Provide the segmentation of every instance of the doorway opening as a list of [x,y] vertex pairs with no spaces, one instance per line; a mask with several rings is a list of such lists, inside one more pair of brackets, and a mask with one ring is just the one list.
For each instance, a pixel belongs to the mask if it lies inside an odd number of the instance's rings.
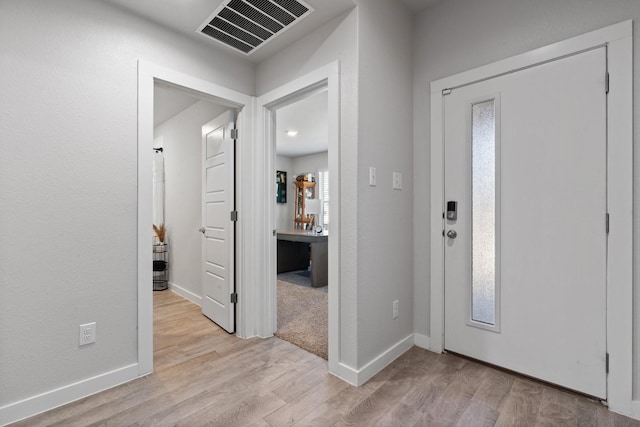
[[323,358],[328,359],[328,242],[330,232],[329,215],[329,202],[330,194],[328,162],[329,155],[328,126],[328,94],[325,87],[289,104],[275,109],[275,165],[276,195],[274,203],[277,244],[277,329],[275,335]]
[[[180,321],[189,311],[184,304],[162,293],[175,293],[199,306],[201,313],[216,323],[199,322],[213,333],[233,332],[235,327],[235,309],[228,303],[228,296],[216,295],[216,289],[234,287],[233,253],[235,249],[233,223],[228,222],[229,216],[216,211],[216,206],[232,211],[234,198],[233,150],[229,150],[229,140],[224,138],[230,117],[235,117],[235,112],[206,96],[192,93],[162,82],[156,82],[154,86],[153,199],[153,290],[154,334],[154,358],[156,367],[160,368],[170,363],[179,363],[181,356],[188,357],[188,340],[176,345],[174,328],[179,327]],[[167,310],[174,321],[168,321]],[[214,212],[208,216],[211,205]],[[215,286],[221,281],[223,286]]]
[[[154,330],[153,307],[154,301],[152,259],[154,255],[152,223],[164,220],[168,255],[167,264],[168,272],[167,283],[176,293],[200,305],[203,296],[201,257],[202,234],[199,230],[202,226],[202,185],[203,167],[202,156],[205,125],[210,122],[222,111],[233,110],[239,126],[238,134],[250,135],[247,122],[251,119],[243,107],[251,103],[251,97],[184,74],[150,64],[139,62],[138,193],[138,367],[140,376],[153,372],[153,336]],[[162,153],[170,159],[166,164],[166,215],[153,217],[153,157],[157,151],[152,148],[163,148]],[[154,136],[154,98],[170,93],[182,98],[186,107],[180,112],[167,113],[176,119],[172,126],[165,126],[166,133]],[[238,335],[241,336],[245,326],[244,319],[238,315]],[[241,152],[235,166],[239,175],[244,163]],[[194,137],[190,144],[178,135],[185,131]],[[246,233],[242,227],[236,227],[236,235],[241,239]],[[243,262],[239,259],[235,270],[242,270]],[[185,216],[192,216],[192,223],[186,220]],[[238,244],[232,249],[234,253],[239,250]],[[181,169],[190,169],[189,173],[180,172]],[[186,123],[191,123],[190,130],[186,130]],[[195,258],[195,264],[190,260],[186,258]],[[181,183],[188,176],[187,183]],[[156,85],[160,88],[156,94]]]
[[[328,326],[328,370],[344,378],[344,367],[339,363],[340,347],[340,204],[340,108],[339,65],[336,61],[298,78],[257,98],[258,141],[261,143],[259,148],[264,160],[264,165],[259,171],[265,184],[260,192],[265,213],[261,226],[265,232],[265,256],[262,266],[267,282],[263,289],[262,299],[265,309],[260,336],[272,336],[277,331],[277,258],[278,234],[275,211],[278,185],[274,182],[277,176],[276,157],[276,115],[278,110],[322,92],[326,92],[327,102],[328,164],[327,168],[328,184],[331,200],[327,205],[329,229],[326,239],[327,276]],[[311,226],[304,221],[311,220],[302,218],[297,222],[292,222],[287,227],[292,228],[296,224],[301,224],[297,231],[312,234],[314,230],[303,230]],[[287,175],[287,201],[290,197],[290,191],[295,188],[293,182],[295,178]],[[299,182],[304,183],[302,175]]]

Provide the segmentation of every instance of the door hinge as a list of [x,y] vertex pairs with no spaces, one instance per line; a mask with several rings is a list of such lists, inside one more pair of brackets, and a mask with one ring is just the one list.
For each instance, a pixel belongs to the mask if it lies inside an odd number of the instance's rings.
[[230,135],[231,139],[238,139],[238,129],[235,128],[230,130]]
[[452,89],[448,88],[442,90],[442,95],[444,96],[448,95],[452,93]]
[[238,212],[234,210],[230,212],[230,220],[234,222],[236,222],[238,219]]
[[238,296],[236,292],[235,292],[230,295],[230,301],[232,304],[236,304],[238,301]]
[[610,363],[610,358],[609,353],[606,353],[606,362],[605,360],[606,368],[606,372],[608,375],[609,371]]
[[605,94],[607,94],[609,93],[610,85],[610,76],[609,72],[606,72],[605,79]]
[[606,233],[609,234],[610,230],[610,215],[608,212],[606,215]]

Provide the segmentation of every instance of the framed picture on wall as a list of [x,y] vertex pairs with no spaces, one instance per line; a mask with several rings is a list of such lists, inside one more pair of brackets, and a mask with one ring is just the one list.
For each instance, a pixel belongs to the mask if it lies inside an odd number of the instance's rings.
[[286,185],[287,179],[287,175],[286,171],[276,171],[276,181],[277,185],[276,202],[279,203],[287,203],[287,190]]

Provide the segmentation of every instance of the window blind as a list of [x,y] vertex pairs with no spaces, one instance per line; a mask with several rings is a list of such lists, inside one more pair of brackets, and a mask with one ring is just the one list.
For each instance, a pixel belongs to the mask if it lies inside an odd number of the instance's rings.
[[321,215],[323,227],[325,230],[328,229],[329,221],[329,174],[328,170],[318,170],[319,199],[321,200]]

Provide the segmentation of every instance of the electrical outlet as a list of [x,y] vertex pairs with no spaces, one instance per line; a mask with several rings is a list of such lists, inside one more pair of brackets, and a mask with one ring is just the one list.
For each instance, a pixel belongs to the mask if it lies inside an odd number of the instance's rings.
[[90,344],[96,342],[96,322],[80,325],[79,330],[79,346]]
[[391,318],[395,319],[399,317],[399,302],[398,300],[394,300],[393,303],[393,317]]

